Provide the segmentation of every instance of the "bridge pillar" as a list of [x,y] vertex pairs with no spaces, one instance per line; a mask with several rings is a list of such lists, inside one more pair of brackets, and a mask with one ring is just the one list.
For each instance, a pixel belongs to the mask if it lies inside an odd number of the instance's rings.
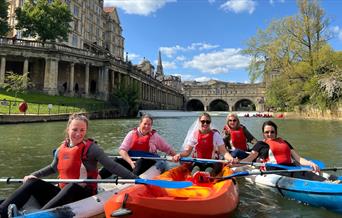
[[1,57],[0,73],[0,85],[4,83],[5,77],[6,61],[6,57]]
[[44,82],[44,86],[43,91],[50,95],[57,95],[58,93],[57,89],[58,73],[58,60],[56,59],[50,58],[46,58],[45,61],[45,67]]
[[209,106],[205,105],[204,107],[204,111],[208,111]]

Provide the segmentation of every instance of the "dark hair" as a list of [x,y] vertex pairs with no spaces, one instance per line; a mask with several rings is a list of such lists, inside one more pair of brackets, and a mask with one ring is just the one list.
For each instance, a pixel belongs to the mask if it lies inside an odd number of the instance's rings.
[[265,121],[262,126],[262,132],[264,132],[264,129],[266,125],[271,126],[274,128],[276,134],[277,136],[277,126],[274,122],[269,120],[270,121]]
[[152,116],[148,114],[145,114],[141,116],[139,124],[140,123],[144,120],[143,119],[147,118],[151,120],[151,124],[153,124],[153,120]]

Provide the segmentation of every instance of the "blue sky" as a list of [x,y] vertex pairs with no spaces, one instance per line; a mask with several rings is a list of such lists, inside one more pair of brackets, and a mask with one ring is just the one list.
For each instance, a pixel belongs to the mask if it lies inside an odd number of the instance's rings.
[[[215,79],[228,82],[249,82],[247,69],[249,57],[238,54],[240,50],[246,48],[246,43],[248,39],[255,35],[258,29],[265,30],[272,20],[294,15],[298,13],[297,5],[295,0],[105,0],[105,6],[116,6],[125,38],[125,49],[129,55],[129,59],[135,64],[140,63],[145,56],[153,65],[157,66],[158,51],[161,50],[164,70],[164,74],[181,76],[182,81],[188,80],[205,81],[211,79]],[[323,0],[320,5],[325,11],[326,15],[331,21],[329,28],[335,35],[329,42],[335,50],[342,50],[342,0]]]

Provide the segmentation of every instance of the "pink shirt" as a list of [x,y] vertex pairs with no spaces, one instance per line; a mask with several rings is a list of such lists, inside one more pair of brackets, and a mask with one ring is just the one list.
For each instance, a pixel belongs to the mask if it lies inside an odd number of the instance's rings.
[[[172,146],[167,143],[156,131],[151,137],[149,143],[149,148],[150,146],[149,152],[153,153],[157,153],[158,150],[164,152],[169,155],[172,155],[173,151]],[[135,134],[134,130],[131,130],[126,136],[123,141],[119,149],[127,152],[132,148],[133,136]],[[138,127],[138,134],[141,135],[142,135],[139,129]]]

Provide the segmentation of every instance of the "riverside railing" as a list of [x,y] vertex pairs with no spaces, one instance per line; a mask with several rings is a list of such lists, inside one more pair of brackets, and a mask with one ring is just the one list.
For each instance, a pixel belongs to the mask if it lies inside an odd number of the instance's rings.
[[112,105],[107,103],[89,104],[69,104],[59,103],[55,104],[37,103],[33,102],[27,103],[27,108],[26,112],[20,112],[19,107],[21,101],[15,101],[3,99],[4,100],[0,100],[0,115],[22,114],[31,115],[44,115],[55,114],[53,115],[60,114],[68,114],[78,112],[92,112],[113,109]]

